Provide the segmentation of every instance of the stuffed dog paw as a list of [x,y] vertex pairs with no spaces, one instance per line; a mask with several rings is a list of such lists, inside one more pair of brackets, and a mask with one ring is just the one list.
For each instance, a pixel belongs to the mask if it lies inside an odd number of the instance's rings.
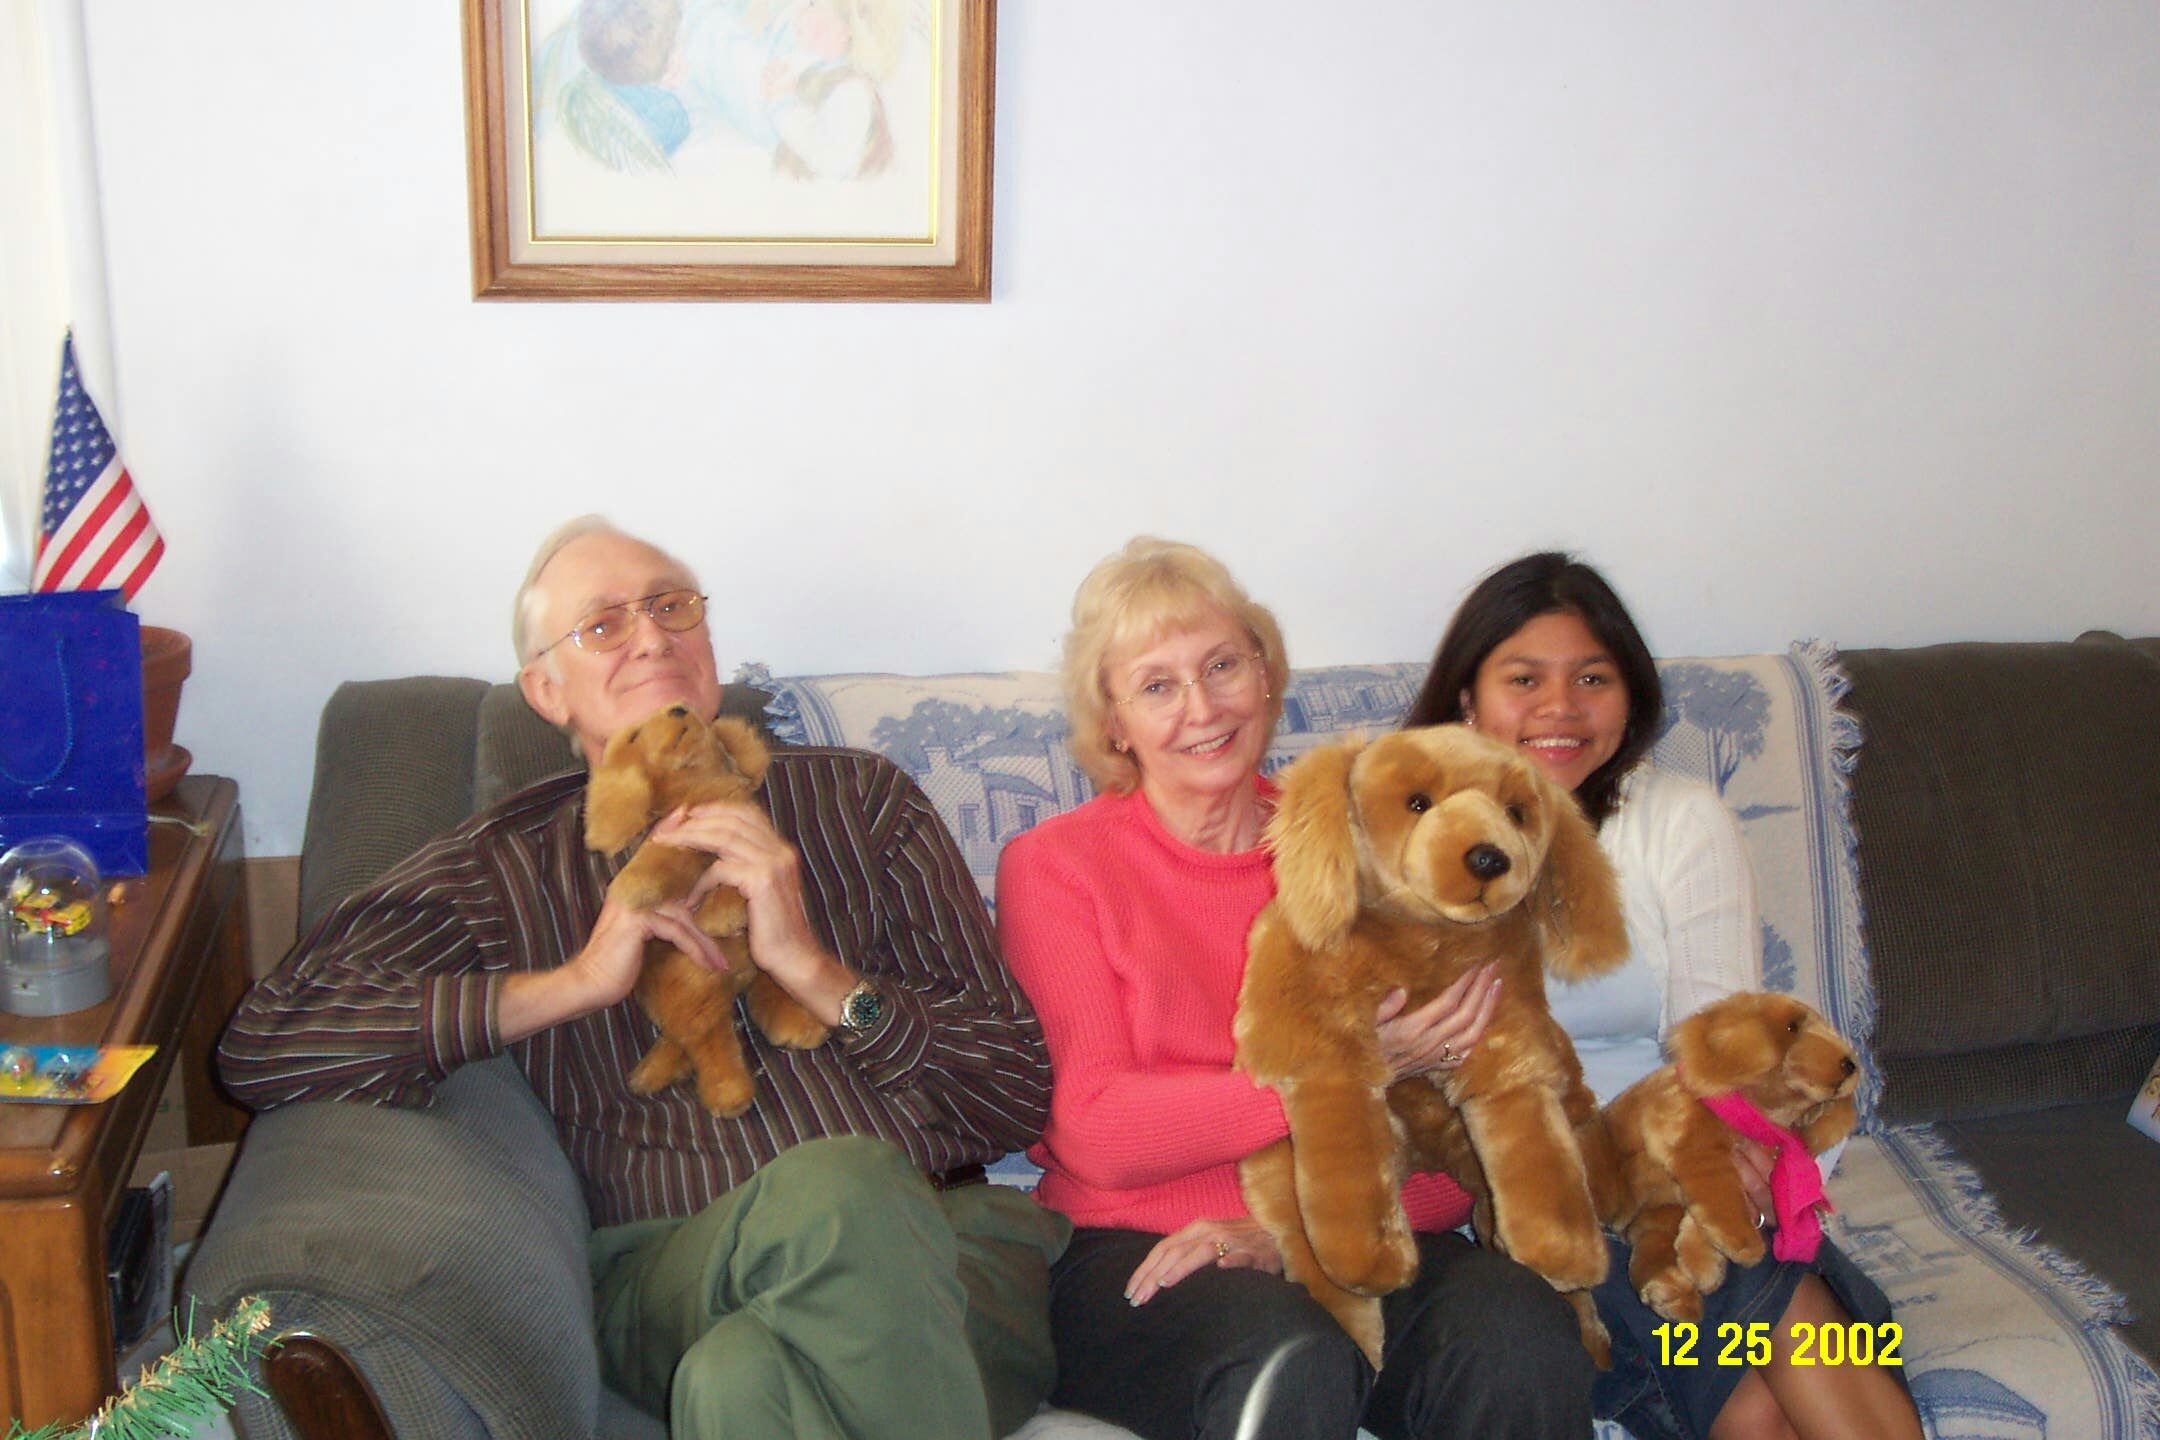
[[[756,1090],[732,1021],[737,995],[769,1040],[791,1048],[811,1048],[826,1041],[828,1029],[753,964],[746,949],[747,909],[743,895],[723,885],[705,896],[695,916],[698,927],[718,942],[729,966],[714,972],[665,941],[650,941],[635,995],[662,1035],[628,1076],[631,1090],[653,1094],[694,1071],[700,1102],[715,1116],[732,1117],[749,1108]],[[725,716],[708,723],[685,706],[677,704],[615,734],[590,778],[586,798],[586,843],[592,850],[613,853],[679,806],[750,798],[761,784],[771,756],[752,726]],[[646,910],[688,895],[713,858],[697,850],[646,842],[609,884],[610,897],[633,909]]]
[[[1377,1369],[1380,1357],[1380,1297],[1413,1279],[1418,1257],[1398,1189],[1406,1170],[1446,1169],[1472,1193],[1480,1236],[1545,1277],[1575,1305],[1588,1349],[1603,1367],[1610,1344],[1587,1293],[1607,1273],[1607,1252],[1575,1130],[1596,1118],[1572,1045],[1546,1006],[1544,974],[1581,979],[1619,967],[1628,951],[1615,875],[1573,799],[1509,747],[1457,724],[1347,740],[1312,751],[1287,769],[1267,838],[1274,851],[1277,895],[1255,920],[1235,1025],[1238,1067],[1282,1096],[1290,1137],[1244,1160],[1240,1174],[1249,1208],[1281,1246],[1286,1270],[1344,1325]],[[1394,1082],[1377,1046],[1373,1016],[1384,994],[1401,986],[1412,1009],[1488,960],[1503,974],[1496,1007],[1483,1037],[1457,1068]]]
[[1717,1001],[1674,1026],[1668,1047],[1674,1061],[1631,1086],[1606,1106],[1596,1123],[1611,1160],[1597,1169],[1616,1183],[1599,1197],[1601,1217],[1631,1243],[1630,1282],[1648,1305],[1670,1321],[1698,1321],[1704,1296],[1724,1282],[1728,1260],[1746,1266],[1761,1261],[1765,1248],[1756,1207],[1748,1200],[1734,1165],[1733,1140],[1742,1135],[1766,1144],[1775,1158],[1771,1184],[1778,1211],[1776,1253],[1780,1259],[1812,1259],[1820,1237],[1821,1176],[1813,1158],[1852,1132],[1860,1070],[1850,1045],[1814,1009],[1786,995],[1746,991]]

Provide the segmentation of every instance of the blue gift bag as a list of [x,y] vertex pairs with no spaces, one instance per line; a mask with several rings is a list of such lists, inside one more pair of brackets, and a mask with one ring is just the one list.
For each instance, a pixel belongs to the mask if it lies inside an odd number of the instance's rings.
[[139,618],[126,610],[118,590],[0,596],[0,827],[0,849],[37,835],[63,835],[87,848],[105,875],[144,874],[148,859]]

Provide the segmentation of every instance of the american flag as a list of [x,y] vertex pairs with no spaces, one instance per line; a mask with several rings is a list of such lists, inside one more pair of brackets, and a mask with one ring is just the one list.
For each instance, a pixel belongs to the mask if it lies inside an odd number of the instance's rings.
[[163,555],[165,546],[125,467],[94,403],[82,387],[70,333],[64,344],[32,588],[41,591],[119,588],[130,602]]

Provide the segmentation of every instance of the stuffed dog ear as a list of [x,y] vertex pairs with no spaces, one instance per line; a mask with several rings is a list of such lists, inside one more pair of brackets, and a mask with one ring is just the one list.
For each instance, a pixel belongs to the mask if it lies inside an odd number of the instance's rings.
[[646,827],[653,817],[654,792],[651,780],[633,755],[628,762],[604,763],[589,778],[586,796],[586,843],[589,848],[606,854],[619,850]]
[[754,727],[739,718],[723,715],[712,723],[712,732],[728,762],[754,789],[760,785],[770,764],[770,751]]
[[1358,735],[1308,752],[1280,774],[1281,794],[1265,835],[1273,854],[1279,912],[1301,945],[1310,951],[1323,951],[1342,941],[1354,923],[1358,908],[1358,861],[1350,783],[1352,768],[1366,741]]
[[1630,951],[1617,876],[1573,796],[1539,774],[1540,801],[1552,818],[1552,832],[1537,883],[1537,903],[1531,913],[1537,918],[1543,937],[1546,970],[1558,978],[1574,982],[1613,970],[1624,963]]
[[1783,1059],[1782,1028],[1766,1024],[1760,995],[1744,992],[1727,997],[1689,1016],[1673,1027],[1669,1048],[1689,1091],[1698,1094],[1713,1094],[1738,1089],[1777,1068]]

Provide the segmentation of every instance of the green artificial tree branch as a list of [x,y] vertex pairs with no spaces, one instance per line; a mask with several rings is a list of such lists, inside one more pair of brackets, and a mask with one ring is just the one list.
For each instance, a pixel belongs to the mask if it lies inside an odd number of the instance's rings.
[[180,1323],[181,1339],[177,1345],[89,1419],[75,1425],[52,1424],[26,1432],[19,1421],[12,1423],[5,1440],[150,1440],[192,1436],[203,1421],[224,1414],[243,1389],[262,1394],[252,1377],[252,1365],[267,1344],[271,1320],[267,1301],[253,1296],[240,1299],[232,1313],[199,1336],[194,1335],[192,1315]]

